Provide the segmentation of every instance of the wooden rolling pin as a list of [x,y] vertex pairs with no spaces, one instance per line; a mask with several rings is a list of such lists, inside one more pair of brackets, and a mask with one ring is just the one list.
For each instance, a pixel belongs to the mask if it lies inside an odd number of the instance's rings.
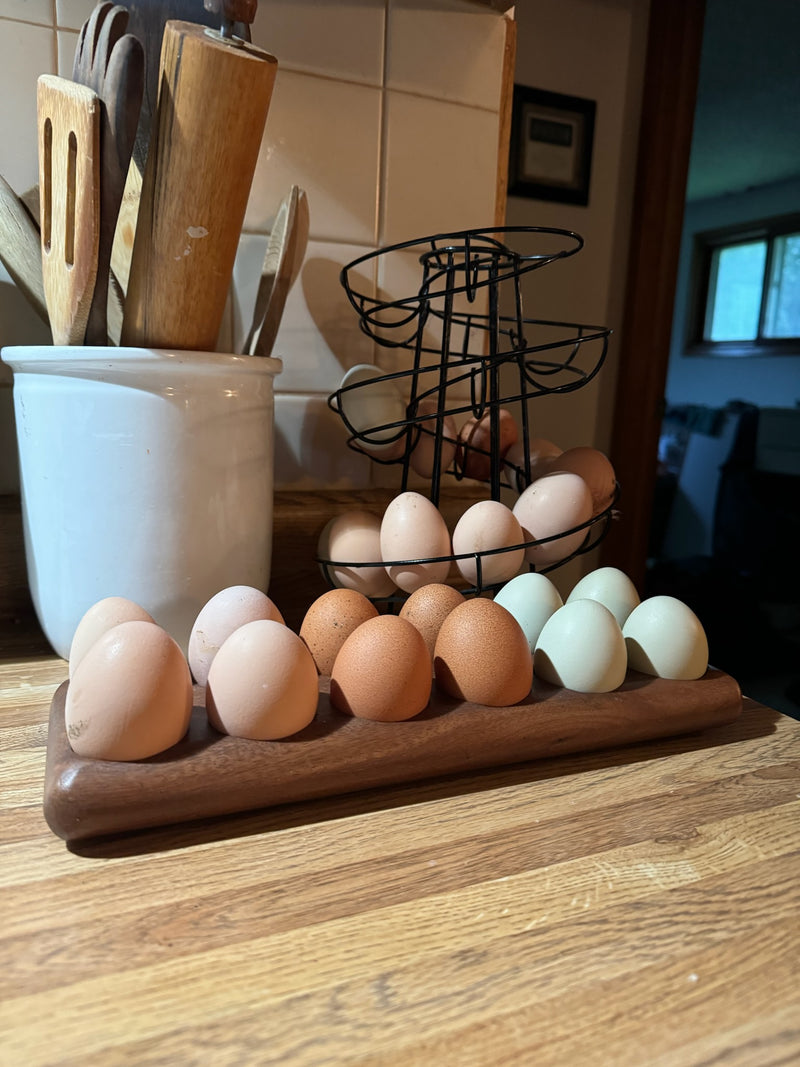
[[249,43],[188,22],[169,21],[164,30],[158,103],[143,181],[121,338],[123,344],[213,351],[217,341],[242,226],[277,71],[277,59]]

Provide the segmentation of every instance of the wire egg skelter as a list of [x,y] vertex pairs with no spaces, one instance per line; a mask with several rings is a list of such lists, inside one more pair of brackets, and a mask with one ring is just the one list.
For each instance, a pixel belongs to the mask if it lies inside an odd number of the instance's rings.
[[[430,438],[433,460],[427,496],[438,507],[443,474],[462,480],[471,460],[480,457],[489,468],[488,489],[491,500],[500,500],[504,488],[520,494],[532,481],[530,413],[527,402],[535,397],[568,393],[584,387],[597,375],[606,358],[610,328],[524,316],[520,282],[524,275],[576,254],[584,245],[582,237],[572,231],[542,227],[498,227],[441,234],[385,247],[360,257],[344,267],[339,278],[360,320],[360,330],[384,348],[413,352],[411,365],[395,371],[344,384],[328,398],[329,407],[341,417],[348,431],[348,447],[368,455],[374,462],[401,466],[401,493],[410,488],[411,456],[424,434]],[[493,549],[413,560],[369,562],[317,558],[330,582],[330,569],[475,560],[476,584],[461,588],[466,595],[493,592],[504,583],[484,582],[482,560],[488,556],[530,548],[585,530],[584,540],[576,550],[547,566],[528,568],[545,573],[596,547],[608,531],[618,495],[618,486],[610,503],[584,523],[546,538]],[[358,292],[359,271],[375,262],[412,254],[421,266],[422,281],[413,295],[390,299]],[[404,419],[372,425],[356,425],[352,404],[358,393],[377,388],[407,395]],[[520,404],[521,466],[508,462],[500,452],[500,410],[511,404]],[[489,450],[446,436],[445,418],[483,418],[489,413]],[[540,250],[529,254],[517,253],[504,242],[513,235],[534,235]],[[444,470],[442,462],[445,444],[455,456]]]

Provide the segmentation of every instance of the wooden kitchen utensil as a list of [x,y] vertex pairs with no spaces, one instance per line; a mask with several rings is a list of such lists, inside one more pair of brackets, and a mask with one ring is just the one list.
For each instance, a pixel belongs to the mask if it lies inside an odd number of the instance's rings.
[[108,315],[110,264],[115,231],[136,133],[144,85],[144,53],[141,43],[134,36],[125,33],[129,17],[126,9],[107,0],[103,0],[95,8],[81,30],[73,68],[73,80],[87,86],[97,94],[100,102],[100,226],[97,279],[86,331],[86,343],[101,345],[107,344],[109,332]]
[[[112,268],[123,294],[127,291],[143,174],[147,157],[152,123],[157,101],[162,40],[166,22],[172,20],[188,21],[214,28],[220,27],[221,18],[218,10],[211,10],[212,3],[204,4],[198,0],[122,0],[129,13],[128,31],[141,41],[143,46],[145,82],[138,126],[134,143],[132,164],[129,169],[112,250]],[[235,35],[250,41],[249,25],[237,22],[234,27]]]
[[213,351],[222,319],[242,225],[276,75],[277,61],[268,53],[244,41],[231,40],[194,23],[170,21],[164,31],[157,119],[152,131],[140,202],[122,333],[123,344]]
[[256,298],[252,323],[243,352],[254,355],[271,355],[287,296],[299,272],[305,254],[308,232],[308,204],[305,192],[294,185],[279,206],[269,239]]
[[[133,160],[140,182],[145,166],[153,121],[156,111],[158,93],[160,60],[164,30],[167,21],[187,21],[204,25],[213,29],[219,29],[222,20],[218,5],[200,0],[122,0],[129,13],[128,31],[142,41],[145,57],[145,85],[137,133],[133,153]],[[245,40],[250,41],[249,26],[245,23],[237,22],[234,26],[234,33]]]
[[40,75],[37,87],[38,136],[41,212],[41,245],[44,288],[54,345],[74,345],[83,343],[96,278],[99,231],[99,146],[100,110],[97,95],[87,87],[53,75]]
[[17,287],[44,321],[49,322],[43,283],[41,250],[39,229],[23,202],[0,175],[0,259]]

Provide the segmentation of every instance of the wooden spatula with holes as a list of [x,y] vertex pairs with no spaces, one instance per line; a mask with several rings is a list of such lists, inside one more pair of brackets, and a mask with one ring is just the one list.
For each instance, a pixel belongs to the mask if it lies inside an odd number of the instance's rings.
[[40,75],[37,86],[38,140],[41,213],[41,239],[43,284],[54,345],[78,345],[83,343],[96,280],[99,232],[100,176],[99,145],[100,111],[97,95],[87,87],[53,75]]

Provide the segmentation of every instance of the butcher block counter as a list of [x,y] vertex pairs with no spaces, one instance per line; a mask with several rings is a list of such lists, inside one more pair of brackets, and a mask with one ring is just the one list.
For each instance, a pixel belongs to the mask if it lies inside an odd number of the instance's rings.
[[800,1062],[800,724],[748,699],[736,721],[697,734],[377,790],[67,845],[44,822],[42,803],[49,706],[67,668],[36,635],[8,640],[0,664],[0,986],[0,1061],[3,1065],[70,1064],[177,1064],[582,1065],[767,1064]]

